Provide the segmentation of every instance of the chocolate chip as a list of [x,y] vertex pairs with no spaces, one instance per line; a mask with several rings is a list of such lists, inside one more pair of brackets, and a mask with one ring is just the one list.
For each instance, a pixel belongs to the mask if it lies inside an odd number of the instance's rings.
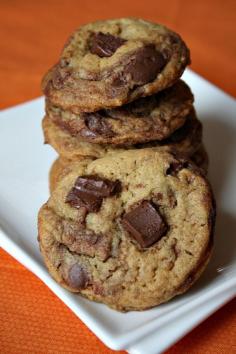
[[159,212],[153,204],[148,201],[143,201],[142,203],[132,210],[124,215],[122,221],[123,226],[138,243],[143,249],[149,247],[159,240],[167,231],[167,226]]
[[99,33],[95,33],[91,36],[90,43],[90,52],[99,56],[100,57],[109,57],[113,55],[118,48],[126,42],[127,41],[119,37],[116,37],[108,33],[97,32]]
[[166,175],[176,176],[180,170],[184,169],[182,168],[187,168],[188,166],[188,161],[184,161],[184,160],[182,161],[175,161],[170,164],[166,171]]
[[164,57],[160,51],[156,50],[154,45],[150,44],[143,47],[137,50],[130,59],[129,62],[125,68],[124,74],[132,80],[134,85],[142,85],[152,81],[156,78],[157,74],[162,70],[166,63],[166,61]]
[[96,212],[100,209],[103,197],[107,197],[117,194],[121,189],[121,183],[117,180],[113,182],[107,179],[103,179],[96,176],[81,176],[77,178],[77,179],[73,188],[71,189],[66,198],[66,202],[70,204],[73,207],[77,208],[84,207],[90,212]]
[[113,132],[105,118],[101,113],[96,112],[94,113],[84,113],[83,116],[85,124],[89,130],[84,129],[81,133],[82,135],[87,136],[92,136],[101,135],[106,137],[110,137],[114,136],[114,132]]
[[80,264],[76,263],[69,269],[67,281],[70,287],[77,289],[85,289],[88,283],[88,276],[86,272]]

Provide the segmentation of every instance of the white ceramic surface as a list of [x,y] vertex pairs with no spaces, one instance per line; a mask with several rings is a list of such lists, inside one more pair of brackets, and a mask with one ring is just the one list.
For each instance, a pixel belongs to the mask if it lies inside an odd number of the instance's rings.
[[0,115],[0,246],[33,272],[110,348],[117,349],[125,349],[132,354],[157,354],[162,352],[233,297],[236,293],[236,191],[235,187],[236,175],[236,101],[191,71],[187,70],[183,78],[189,83],[195,95],[197,112],[204,125],[204,140],[210,156],[210,177],[217,200],[218,212],[215,239],[215,250],[211,261],[203,276],[188,293],[154,309],[142,312],[132,312],[124,314],[114,311],[101,304],[94,303],[68,292],[55,283],[48,274],[42,261],[37,242],[37,212],[40,207],[48,198],[48,171],[56,155],[50,147],[43,144],[43,137],[41,129],[41,120],[43,116],[44,102],[42,98],[2,111]]

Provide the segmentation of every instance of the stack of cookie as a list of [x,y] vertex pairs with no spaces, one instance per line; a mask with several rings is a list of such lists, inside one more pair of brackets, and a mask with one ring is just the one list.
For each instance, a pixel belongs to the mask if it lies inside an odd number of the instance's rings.
[[159,304],[188,289],[199,276],[207,264],[212,248],[212,231],[214,224],[214,204],[210,186],[203,175],[207,172],[208,157],[202,143],[202,127],[193,107],[193,96],[189,87],[180,78],[186,66],[190,62],[189,51],[180,36],[163,26],[141,20],[119,19],[97,22],[83,26],[70,37],[63,50],[59,61],[43,78],[43,88],[46,98],[46,115],[43,121],[45,141],[53,146],[60,156],[51,169],[50,182],[52,195],[39,213],[39,233],[40,247],[49,271],[58,282],[71,291],[78,292],[90,299],[103,302],[119,310],[144,309]]

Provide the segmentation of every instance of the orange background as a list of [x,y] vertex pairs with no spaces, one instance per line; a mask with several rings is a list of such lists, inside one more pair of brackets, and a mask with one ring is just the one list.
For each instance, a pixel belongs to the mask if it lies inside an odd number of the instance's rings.
[[[165,24],[181,34],[191,49],[192,57],[192,69],[196,71],[232,95],[236,96],[236,0],[201,0],[197,1],[181,0],[158,1],[120,0],[97,1],[93,0],[62,1],[58,0],[36,1],[0,0],[1,44],[0,67],[0,95],[2,108],[31,99],[40,95],[40,81],[43,74],[57,59],[64,42],[72,30],[81,24],[101,18],[132,16],[141,17]],[[0,352],[4,354],[39,353],[61,354],[80,353],[92,354],[113,352],[104,346],[44,284],[7,254],[0,249]],[[236,315],[233,310],[236,304],[235,299],[207,320],[170,349],[166,353],[223,354],[236,353]]]

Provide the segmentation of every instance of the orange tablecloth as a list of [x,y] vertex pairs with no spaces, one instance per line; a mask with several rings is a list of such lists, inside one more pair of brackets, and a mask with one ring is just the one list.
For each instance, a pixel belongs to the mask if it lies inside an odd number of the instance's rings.
[[[55,0],[39,1],[21,0],[2,0],[0,15],[1,27],[0,86],[1,108],[25,101],[40,95],[40,80],[43,74],[57,59],[62,45],[72,30],[82,23],[100,18],[130,16],[142,17],[163,23],[181,33],[191,49],[192,55],[192,69],[196,71],[232,95],[236,95],[236,63],[236,0],[204,0],[195,1],[181,0],[159,1],[112,0],[108,1],[82,0],[65,1]],[[81,322],[42,282],[0,249],[0,352],[4,354],[39,353],[63,354],[68,353],[88,354],[111,353]],[[167,353],[229,354],[236,352],[235,340],[236,334],[236,315],[233,311],[236,304],[235,299],[219,311],[170,349]]]

